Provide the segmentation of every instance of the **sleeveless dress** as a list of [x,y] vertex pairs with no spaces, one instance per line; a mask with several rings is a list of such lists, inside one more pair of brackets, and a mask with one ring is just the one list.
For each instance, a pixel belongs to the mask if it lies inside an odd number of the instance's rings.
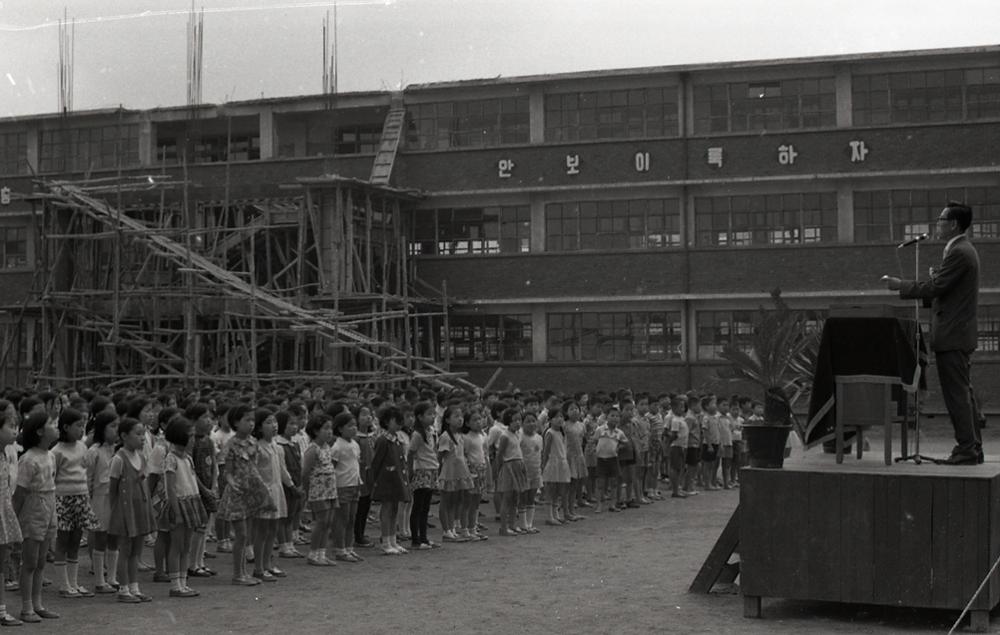
[[582,479],[587,477],[587,465],[583,450],[584,438],[586,431],[586,424],[582,421],[567,422],[564,427],[566,450],[566,456],[569,467],[570,475],[571,479]]
[[542,471],[542,483],[550,482],[559,483],[569,483],[571,479],[569,465],[567,461],[566,444],[565,436],[558,431],[550,429],[546,431],[544,439],[549,443],[549,449],[547,459]]
[[271,497],[274,506],[273,510],[257,512],[256,518],[267,519],[274,519],[285,518],[288,514],[287,501],[285,497],[282,479],[283,462],[283,452],[274,441],[266,441],[260,440],[257,444],[258,451],[257,456],[257,466]]
[[250,437],[243,439],[235,436],[227,443],[225,454],[226,487],[219,501],[218,518],[229,521],[238,521],[256,517],[257,513],[274,505],[267,488],[258,470],[256,462],[258,449],[256,444]]
[[[528,478],[519,438],[508,430],[503,432],[501,439],[507,439],[502,453],[498,453],[498,460],[502,462],[499,468],[499,473],[496,484],[496,492],[521,492],[528,489]],[[498,450],[500,442],[498,440]]]
[[462,444],[449,433],[445,432],[439,436],[437,448],[439,453],[445,453],[441,460],[441,469],[439,477],[439,489],[449,492],[471,490],[474,486],[472,476],[466,463]]
[[312,442],[311,448],[315,448],[317,455],[311,474],[304,475],[308,492],[308,502],[313,503],[336,500],[338,495],[332,447],[328,445],[320,446]]
[[117,496],[112,496],[108,529],[108,533],[118,536],[131,538],[148,535],[157,529],[154,516],[151,496],[145,474],[146,468],[146,457],[140,452],[136,453],[140,460],[140,469],[135,469],[128,457],[128,450],[120,449],[112,460],[110,471],[113,475],[120,469],[116,492]]
[[[11,477],[10,461],[5,451],[0,450],[0,546],[14,544],[22,542],[22,535],[18,519],[13,509],[12,498],[14,487]],[[6,572],[0,571],[0,577]]]

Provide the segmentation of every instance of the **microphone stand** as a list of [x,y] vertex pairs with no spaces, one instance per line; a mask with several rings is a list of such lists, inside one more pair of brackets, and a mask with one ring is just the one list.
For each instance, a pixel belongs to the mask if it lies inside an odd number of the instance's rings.
[[[920,381],[922,374],[920,363],[921,341],[920,304],[921,300],[917,297],[914,301],[914,319],[915,323],[914,348],[916,369],[914,377],[915,381],[914,392],[914,453],[910,455],[904,455],[896,458],[894,462],[912,461],[919,466],[924,460],[933,463],[937,460],[920,454],[920,419],[922,402],[920,392]],[[914,242],[915,250],[914,280],[916,281],[919,277],[920,249],[920,240]],[[905,416],[903,426],[908,425],[908,416]],[[906,447],[901,451],[906,452],[910,449]],[[902,437],[906,438],[905,429]]]

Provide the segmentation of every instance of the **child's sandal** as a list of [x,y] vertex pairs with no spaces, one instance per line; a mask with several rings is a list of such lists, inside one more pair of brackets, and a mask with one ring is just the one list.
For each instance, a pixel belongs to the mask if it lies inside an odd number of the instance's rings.
[[8,613],[4,612],[5,613],[0,614],[0,626],[8,627],[19,626],[23,625],[23,622],[15,617]]

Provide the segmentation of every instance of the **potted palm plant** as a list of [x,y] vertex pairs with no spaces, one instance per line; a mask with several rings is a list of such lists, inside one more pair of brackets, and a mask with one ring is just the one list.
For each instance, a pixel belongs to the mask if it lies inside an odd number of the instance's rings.
[[751,467],[782,468],[788,436],[793,427],[792,405],[810,390],[822,328],[806,312],[791,309],[781,297],[780,288],[770,292],[774,309],[759,308],[755,315],[749,346],[739,349],[729,346],[723,349],[721,357],[731,364],[733,378],[752,382],[764,390],[764,421],[743,424],[744,438],[748,446]]

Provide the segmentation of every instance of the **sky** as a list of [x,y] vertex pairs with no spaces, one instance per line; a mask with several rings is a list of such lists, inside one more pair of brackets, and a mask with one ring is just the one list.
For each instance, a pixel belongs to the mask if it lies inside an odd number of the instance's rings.
[[[1000,2],[994,0],[591,0],[340,0],[336,1],[338,87],[341,92],[391,89],[415,83],[619,68],[1000,44]],[[191,0],[0,0],[0,118],[51,112],[58,110],[58,21],[65,13],[75,20],[74,111],[114,107],[141,108],[184,105],[186,97],[186,27]],[[325,14],[334,9],[334,0],[194,0],[204,10],[203,103],[320,93],[322,89],[322,25]]]

